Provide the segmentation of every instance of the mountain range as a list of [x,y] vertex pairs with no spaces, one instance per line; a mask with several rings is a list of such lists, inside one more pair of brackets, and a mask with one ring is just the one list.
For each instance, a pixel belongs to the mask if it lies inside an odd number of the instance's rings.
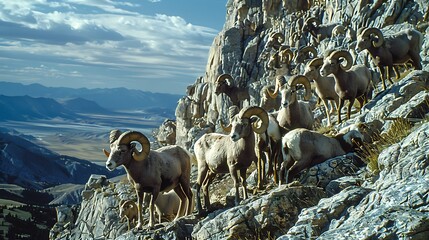
[[149,108],[159,108],[168,109],[174,113],[178,100],[182,97],[181,95],[161,93],[154,93],[146,91],[136,90],[124,88],[98,88],[94,89],[82,88],[51,87],[47,87],[40,84],[32,84],[26,85],[18,83],[6,82],[0,82],[0,95],[11,96],[24,96],[26,95],[35,98],[50,98],[62,102],[73,99],[83,99],[93,101],[103,108],[112,111],[119,111],[142,110]]

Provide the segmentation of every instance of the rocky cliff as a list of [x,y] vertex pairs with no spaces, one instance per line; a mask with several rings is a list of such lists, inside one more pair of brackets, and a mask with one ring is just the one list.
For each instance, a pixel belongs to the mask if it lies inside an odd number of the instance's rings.
[[[302,173],[299,182],[276,187],[269,183],[264,191],[257,191],[235,208],[227,196],[232,196],[229,175],[216,179],[212,187],[212,201],[217,208],[205,217],[191,215],[170,223],[161,224],[151,229],[128,231],[126,223],[119,220],[118,205],[122,199],[135,199],[134,191],[126,180],[114,183],[98,178],[88,181],[79,216],[58,223],[51,236],[60,239],[140,239],[144,238],[181,239],[187,238],[200,239],[312,239],[427,239],[429,235],[429,180],[428,176],[429,156],[429,126],[427,114],[429,110],[429,57],[428,2],[423,0],[411,1],[400,0],[390,1],[351,0],[303,1],[279,0],[257,1],[230,0],[226,5],[227,16],[224,28],[214,40],[210,52],[205,74],[189,87],[186,95],[179,101],[176,111],[176,143],[192,150],[193,142],[206,132],[223,132],[219,122],[228,122],[228,108],[233,104],[227,94],[216,94],[214,90],[215,81],[220,74],[229,73],[233,78],[228,83],[238,88],[247,88],[251,98],[239,102],[239,106],[259,105],[260,91],[264,86],[274,84],[275,76],[282,75],[302,74],[303,64],[296,62],[289,64],[279,64],[271,62],[275,53],[269,36],[279,32],[285,37],[282,43],[297,51],[305,45],[314,45],[318,56],[322,56],[327,49],[345,49],[352,52],[356,62],[365,64],[371,68],[375,80],[379,75],[373,60],[366,51],[355,52],[356,33],[360,27],[378,27],[386,34],[407,28],[415,28],[425,36],[421,52],[423,70],[401,69],[401,77],[383,91],[381,83],[375,83],[371,101],[360,111],[355,111],[350,120],[335,125],[330,129],[334,131],[360,123],[375,127],[370,129],[385,136],[383,141],[370,136],[371,147],[359,155],[368,165],[364,164],[353,154],[331,159]],[[322,24],[341,23],[346,29],[344,34],[324,39],[314,38],[308,33],[302,31],[304,22],[310,17],[316,17]],[[327,123],[320,108],[314,110],[322,127]],[[196,173],[195,169],[192,174],[194,180]]]

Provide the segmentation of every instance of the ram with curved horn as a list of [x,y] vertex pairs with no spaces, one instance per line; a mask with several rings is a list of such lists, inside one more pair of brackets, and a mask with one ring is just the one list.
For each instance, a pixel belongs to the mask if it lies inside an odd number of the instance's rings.
[[294,61],[298,64],[303,63],[307,60],[317,57],[317,49],[313,46],[306,46],[300,49],[299,49],[295,55],[295,57]]
[[234,79],[230,74],[222,74],[216,79],[215,86],[215,94],[218,95],[222,93],[226,94],[230,99],[233,105],[240,107],[241,103],[245,100],[251,101],[250,100],[250,96],[247,87],[245,88],[238,87],[233,85]]
[[[314,122],[314,116],[310,105],[307,101],[312,97],[310,81],[305,76],[301,75],[294,75],[286,82],[284,76],[278,76],[276,80],[276,87],[274,92],[269,95],[275,98],[280,92],[282,98],[281,103],[281,107],[277,113],[277,117],[276,118],[278,122],[280,127],[287,131],[297,128],[303,128],[312,129]],[[304,101],[298,100],[297,95],[298,90],[301,88],[301,85],[304,86],[305,92]]]
[[[201,205],[200,194],[201,187],[203,188],[204,202],[206,210],[210,208],[209,193],[209,186],[214,177],[218,174],[230,173],[233,180],[236,191],[235,200],[236,206],[239,202],[239,186],[238,171],[243,189],[243,198],[247,199],[246,176],[247,169],[252,163],[257,161],[257,155],[255,147],[255,133],[260,134],[265,132],[268,126],[268,114],[264,109],[254,106],[250,106],[242,109],[238,114],[234,116],[232,123],[231,133],[228,135],[217,133],[212,133],[204,134],[201,138],[197,140],[194,146],[194,150],[198,164],[198,174],[196,186],[197,197],[196,201],[197,211],[201,214],[203,210]],[[253,124],[259,118],[261,124]]]
[[302,32],[309,32],[317,43],[320,43],[323,39],[330,38],[332,35],[333,29],[337,26],[342,24],[338,23],[320,24],[320,22],[317,18],[313,17],[309,17],[305,22],[302,28]]
[[358,65],[352,66],[353,62],[352,56],[348,51],[342,50],[332,51],[325,59],[322,66],[320,69],[320,75],[325,77],[331,74],[334,76],[335,82],[335,91],[339,97],[339,103],[337,109],[338,123],[341,123],[341,110],[346,100],[349,101],[347,112],[347,119],[350,119],[350,114],[355,98],[360,102],[360,110],[367,101],[370,94],[371,86],[371,74],[368,68],[364,65]]
[[285,40],[285,35],[279,32],[272,32],[268,34],[268,38],[265,47],[265,49],[269,50],[272,48],[275,50],[279,50],[282,45],[282,44]]
[[399,74],[393,65],[401,65],[410,61],[416,70],[421,70],[422,68],[420,53],[422,47],[423,35],[415,29],[406,29],[389,36],[383,36],[383,33],[378,28],[366,28],[357,36],[357,51],[368,50],[380,72],[384,91],[386,88],[385,78],[393,84],[392,80],[390,78],[390,72],[393,68],[396,74],[396,77],[399,78]]
[[[323,64],[323,58],[316,58],[308,62],[306,66],[304,71],[304,75],[310,80],[314,80],[315,91],[316,93],[323,103],[325,108],[328,122],[328,125],[331,126],[330,114],[334,109],[334,105],[336,108],[339,101],[339,97],[335,90],[335,81],[334,77],[330,75],[323,77],[320,74],[320,69]],[[331,112],[328,106],[328,101],[332,102],[331,103]]]
[[[135,131],[128,131],[123,133],[118,130],[112,130],[110,133],[110,152],[104,149],[103,150],[105,154],[108,158],[106,162],[106,168],[111,171],[120,166],[124,166],[129,179],[133,184],[137,194],[138,220],[137,228],[142,227],[142,202],[144,192],[152,194],[149,210],[150,217],[149,222],[150,227],[154,225],[154,203],[159,193],[174,190],[181,200],[180,209],[176,215],[176,219],[181,216],[186,215],[191,213],[192,193],[190,187],[190,176],[191,162],[193,155],[189,152],[181,147],[175,145],[163,147],[157,150],[150,150],[150,143],[147,137],[142,133]],[[141,151],[137,148],[135,141],[141,145]],[[183,203],[188,203],[187,206]]]

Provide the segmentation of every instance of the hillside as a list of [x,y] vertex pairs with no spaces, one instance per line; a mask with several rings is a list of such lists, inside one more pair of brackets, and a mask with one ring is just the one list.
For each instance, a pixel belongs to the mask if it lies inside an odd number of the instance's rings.
[[58,154],[47,149],[39,146],[19,136],[4,132],[0,132],[0,183],[15,184],[22,187],[32,189],[41,189],[67,183],[84,184],[91,174],[102,174],[111,177],[116,176],[121,173],[120,171],[110,172],[103,166],[97,165],[88,161]]
[[[59,239],[66,239],[71,236],[79,238],[130,239],[344,239],[429,239],[429,160],[427,152],[429,148],[429,11],[429,3],[423,0],[409,1],[360,1],[356,0],[322,1],[310,1],[312,6],[305,6],[306,1],[279,0],[267,1],[241,1],[229,0],[226,5],[227,18],[224,27],[214,40],[210,50],[205,71],[176,106],[176,143],[192,151],[195,141],[208,132],[224,132],[220,123],[228,123],[232,118],[229,109],[238,98],[238,92],[217,94],[214,86],[219,75],[227,73],[233,76],[224,85],[229,84],[231,89],[243,88],[251,95],[249,100],[245,96],[237,102],[239,106],[259,105],[261,98],[260,92],[265,86],[275,84],[277,76],[284,76],[286,81],[296,74],[303,74],[307,62],[314,57],[326,57],[331,50],[345,50],[352,55],[352,61],[344,57],[324,62],[345,69],[348,61],[349,65],[363,64],[372,82],[370,98],[363,108],[351,105],[351,117],[338,123],[337,116],[331,116],[332,126],[327,126],[328,121],[323,106],[317,104],[317,97],[313,92],[309,104],[316,121],[314,129],[334,134],[354,128],[365,134],[364,144],[357,151],[331,158],[300,173],[292,183],[279,185],[269,176],[262,189],[257,189],[255,179],[256,171],[247,170],[248,197],[234,207],[235,189],[229,174],[216,177],[209,187],[211,207],[205,212],[184,217],[170,223],[159,224],[152,228],[147,227],[147,211],[144,215],[143,228],[128,231],[126,222],[118,223],[120,219],[117,207],[123,199],[136,199],[134,190],[126,179],[117,182],[89,179],[101,183],[86,190],[91,194],[81,202],[81,212],[71,220],[57,222],[52,232]],[[357,41],[361,27],[373,27],[381,29],[382,34],[388,35],[412,28],[418,31],[422,69],[415,69],[418,64],[412,60],[414,68],[400,64],[394,67],[400,72],[385,89],[380,81],[380,70],[375,66],[382,60],[370,56],[367,50],[356,51]],[[303,26],[311,16],[325,25],[341,23],[346,31],[325,38],[305,32]],[[316,52],[305,56],[307,60],[299,61],[296,56],[305,46],[313,46]],[[296,55],[289,60],[281,51],[289,48]],[[190,176],[194,186],[197,170],[195,165]],[[374,45],[381,41],[381,36],[371,36]],[[304,95],[297,86],[291,94]],[[73,224],[65,235],[63,226]],[[284,84],[282,89],[296,87]],[[358,77],[349,77],[348,82]]]
[[22,96],[27,95],[36,98],[51,98],[60,101],[65,101],[73,99],[86,99],[94,102],[105,109],[112,111],[118,111],[141,110],[152,107],[157,107],[169,109],[170,111],[174,110],[177,103],[181,96],[179,95],[159,93],[155,93],[129,89],[125,88],[95,89],[79,88],[79,89],[60,87],[48,87],[38,84],[33,84],[25,85],[17,83],[7,82],[0,82],[0,95],[13,96]]

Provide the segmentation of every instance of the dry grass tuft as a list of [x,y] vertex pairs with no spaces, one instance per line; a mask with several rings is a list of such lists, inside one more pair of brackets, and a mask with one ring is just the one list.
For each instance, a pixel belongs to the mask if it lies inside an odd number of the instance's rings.
[[379,174],[380,170],[378,166],[378,157],[381,152],[386,148],[394,144],[400,142],[404,138],[410,133],[413,126],[411,122],[403,118],[399,118],[394,120],[389,130],[385,133],[379,134],[381,133],[376,133],[372,143],[364,143],[360,148],[360,150],[357,154],[367,165],[369,169],[374,175]]

